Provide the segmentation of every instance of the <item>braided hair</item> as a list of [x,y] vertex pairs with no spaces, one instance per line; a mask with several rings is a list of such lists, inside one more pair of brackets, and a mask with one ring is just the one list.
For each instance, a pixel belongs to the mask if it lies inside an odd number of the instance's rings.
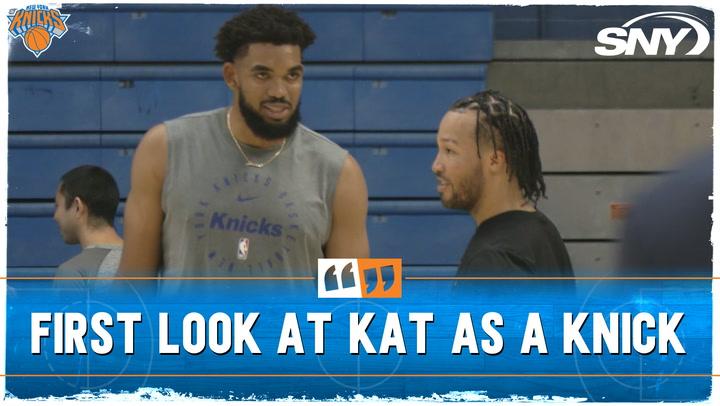
[[480,149],[481,137],[492,145],[494,151],[500,150],[504,151],[508,163],[507,168],[509,178],[516,177],[524,198],[536,204],[541,197],[545,198],[546,186],[543,178],[537,134],[534,126],[523,107],[513,102],[499,92],[492,90],[486,90],[458,100],[450,107],[450,111],[476,110],[476,122],[475,135],[478,158],[480,156]]

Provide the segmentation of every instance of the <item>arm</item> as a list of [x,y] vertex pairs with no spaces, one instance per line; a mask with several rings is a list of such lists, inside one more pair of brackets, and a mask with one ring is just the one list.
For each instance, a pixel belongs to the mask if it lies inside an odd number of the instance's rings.
[[161,204],[161,198],[167,159],[167,137],[165,125],[158,125],[148,131],[136,149],[131,172],[131,188],[126,203],[124,217],[124,245],[122,257],[117,276],[156,276],[162,253],[162,247],[161,243],[163,214]]
[[332,214],[332,226],[330,236],[324,248],[325,256],[329,258],[369,258],[369,246],[366,225],[366,221],[368,206],[368,193],[363,174],[361,168],[352,156],[348,155],[345,161],[337,182],[333,203]]

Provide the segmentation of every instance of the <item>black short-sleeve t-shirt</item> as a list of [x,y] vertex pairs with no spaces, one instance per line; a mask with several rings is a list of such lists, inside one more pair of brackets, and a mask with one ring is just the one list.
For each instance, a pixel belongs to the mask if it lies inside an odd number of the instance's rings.
[[478,226],[463,255],[458,271],[459,276],[517,276],[521,277],[544,276],[574,276],[568,253],[560,235],[553,223],[539,211],[530,212],[524,211],[508,211],[487,219]]

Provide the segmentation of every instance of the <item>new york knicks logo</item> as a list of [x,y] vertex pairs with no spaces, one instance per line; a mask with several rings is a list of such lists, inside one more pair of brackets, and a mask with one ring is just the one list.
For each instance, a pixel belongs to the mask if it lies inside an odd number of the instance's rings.
[[318,298],[402,298],[402,262],[401,258],[379,259],[362,258],[356,259],[337,259],[319,258],[318,263]]
[[290,260],[303,245],[304,235],[311,232],[307,224],[303,225],[303,214],[308,213],[303,208],[303,204],[295,199],[296,193],[281,188],[273,178],[253,169],[249,169],[217,178],[207,182],[198,181],[198,185],[206,186],[203,198],[195,205],[191,221],[196,246],[207,246],[207,264],[213,268],[225,270],[229,273],[241,272],[248,275],[261,275],[279,271],[286,268]]
[[36,59],[51,46],[53,37],[62,38],[68,30],[65,23],[71,14],[61,14],[59,10],[55,9],[51,9],[43,5],[30,5],[23,9],[19,9],[11,10],[8,16],[10,23],[8,30],[13,38],[22,38],[25,48],[36,56]]

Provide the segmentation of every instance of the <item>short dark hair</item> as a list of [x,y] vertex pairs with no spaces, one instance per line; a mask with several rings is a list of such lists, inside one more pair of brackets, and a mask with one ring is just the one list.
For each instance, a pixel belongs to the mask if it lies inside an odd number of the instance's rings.
[[276,45],[298,45],[303,51],[315,41],[315,35],[311,28],[293,11],[276,6],[261,5],[249,9],[242,12],[226,22],[220,29],[216,37],[215,55],[224,62],[232,62],[237,56],[241,56],[247,51],[247,47],[253,43],[270,43]]
[[492,144],[494,151],[500,149],[504,151],[508,161],[508,175],[516,177],[524,197],[535,204],[542,197],[546,198],[546,190],[539,153],[539,146],[537,134],[533,124],[524,108],[495,90],[486,90],[458,100],[450,107],[451,111],[468,109],[477,111],[475,133],[478,157],[480,153],[481,129],[486,141]]
[[79,198],[87,207],[89,217],[93,219],[101,219],[111,226],[114,224],[114,220],[119,201],[119,193],[117,185],[112,175],[104,169],[96,166],[88,165],[84,165],[75,168],[67,172],[61,177],[59,190],[63,195],[65,199],[66,210],[70,208],[75,198]]

